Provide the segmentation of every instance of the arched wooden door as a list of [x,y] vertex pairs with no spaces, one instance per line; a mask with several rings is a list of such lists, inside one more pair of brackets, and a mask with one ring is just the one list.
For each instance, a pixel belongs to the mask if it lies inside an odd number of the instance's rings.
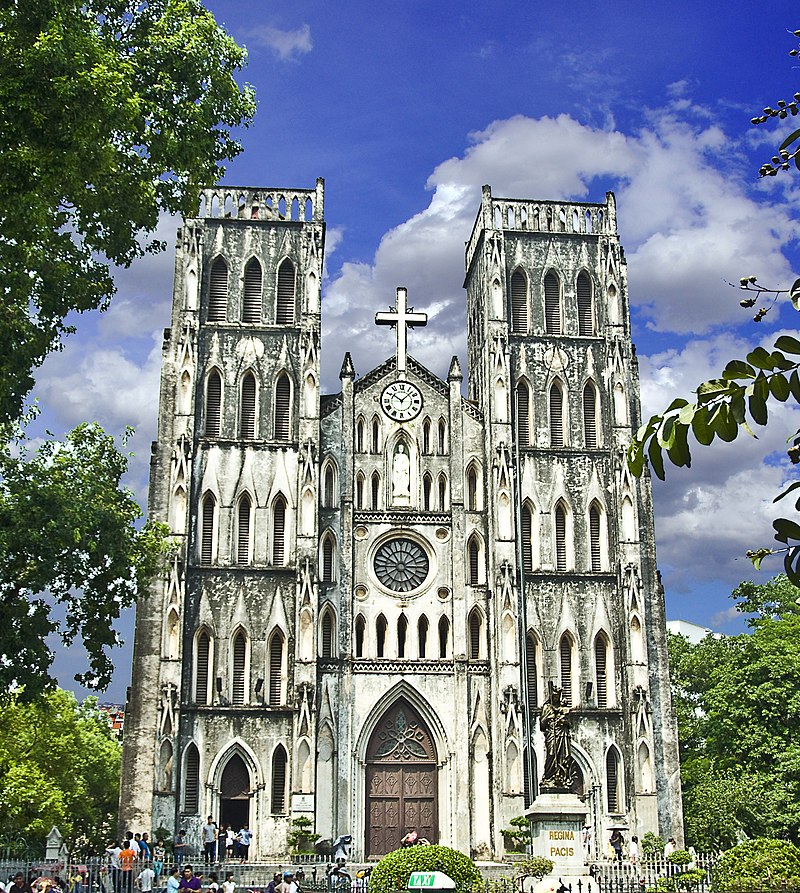
[[413,830],[433,843],[438,842],[437,790],[437,756],[430,732],[416,710],[402,698],[386,712],[373,733],[368,744],[366,777],[367,853],[369,857],[381,856],[398,848],[402,837],[408,832]]
[[251,783],[250,774],[241,756],[234,754],[228,760],[222,773],[220,788],[220,823],[232,828],[236,831],[243,827],[249,827],[250,799]]

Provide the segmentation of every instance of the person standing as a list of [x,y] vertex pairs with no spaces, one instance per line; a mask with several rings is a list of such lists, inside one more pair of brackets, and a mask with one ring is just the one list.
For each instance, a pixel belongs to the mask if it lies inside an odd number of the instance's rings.
[[111,877],[112,888],[115,893],[119,893],[120,880],[119,875],[120,871],[119,866],[119,855],[121,848],[118,841],[116,840],[105,851],[109,856],[109,869]]
[[239,848],[239,854],[240,862],[242,863],[246,862],[249,856],[249,849],[252,833],[248,826],[245,823],[238,833],[237,837]]
[[154,885],[157,889],[160,885],[160,877],[163,871],[166,852],[162,839],[158,839],[153,848],[153,857]]
[[614,853],[614,858],[620,863],[622,862],[623,854],[622,850],[624,842],[624,838],[619,829],[613,829],[610,839],[610,843]]
[[206,890],[207,888],[208,893],[219,893],[219,886],[218,879],[216,873],[209,873],[209,880]]
[[183,869],[179,885],[179,891],[191,891],[191,893],[196,893],[201,890],[202,884],[200,878],[194,875],[193,868],[191,865],[186,865]]
[[227,856],[228,859],[233,859],[235,855],[237,842],[237,835],[232,825],[227,828],[225,844]]
[[155,874],[151,866],[149,861],[145,861],[144,866],[136,878],[136,888],[143,893],[151,893],[155,876]]
[[126,840],[121,850],[118,855],[118,859],[120,875],[120,893],[133,893],[133,864],[136,859],[137,854],[133,847],[130,840]]
[[171,870],[167,882],[167,893],[178,893],[181,878],[180,875],[180,868],[176,864]]
[[180,829],[173,840],[173,853],[177,867],[180,867],[186,855],[187,850],[187,846],[185,838],[186,833],[185,829]]
[[223,893],[234,893],[236,886],[233,879],[233,872],[228,872],[222,885],[222,889]]
[[143,833],[139,842],[140,850],[139,856],[141,860],[148,861],[153,859],[149,837],[147,833]]
[[218,835],[217,826],[212,816],[208,816],[206,824],[202,826],[201,832],[204,849],[205,859],[205,865],[211,864],[215,861],[217,840]]
[[223,824],[219,826],[217,837],[216,856],[217,863],[221,863],[225,860],[227,841],[227,826]]
[[639,842],[637,836],[633,835],[629,844],[628,851],[628,858],[632,865],[637,865],[639,861]]

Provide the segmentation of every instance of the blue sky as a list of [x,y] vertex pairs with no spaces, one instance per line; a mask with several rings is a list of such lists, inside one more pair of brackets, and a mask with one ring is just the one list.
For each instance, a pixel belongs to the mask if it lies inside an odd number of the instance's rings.
[[[318,176],[326,178],[327,259],[323,298],[323,387],[334,392],[342,356],[348,348],[361,375],[392,352],[392,335],[373,326],[374,311],[391,303],[396,285],[407,285],[410,303],[432,315],[428,328],[411,334],[410,351],[442,376],[454,352],[466,370],[463,255],[484,182],[499,196],[602,201],[607,188],[616,191],[619,227],[626,252],[645,413],[657,411],[756,343],[768,343],[798,321],[791,310],[775,311],[757,328],[727,283],[748,274],[770,283],[790,284],[800,268],[796,239],[800,173],[760,182],[757,173],[792,122],[752,127],[748,122],[761,108],[800,89],[799,72],[787,53],[796,43],[790,32],[800,25],[796,4],[702,3],[401,2],[389,4],[215,0],[207,5],[250,54],[244,78],[257,89],[259,107],[255,123],[241,135],[246,150],[229,167],[225,180],[235,185],[311,187]],[[687,619],[731,633],[742,628],[726,597],[737,582],[753,573],[743,554],[749,546],[771,543],[772,500],[788,471],[781,457],[786,436],[800,425],[795,409],[781,406],[760,439],[696,451],[692,470],[669,469],[667,484],[654,484],[659,561],[666,588],[668,617]],[[162,328],[169,323],[175,221],[163,220],[162,231],[171,248],[162,256],[146,259],[117,277],[119,292],[107,314],[77,319],[78,332],[40,370],[36,391],[48,429],[58,433],[85,419],[97,419],[113,432],[136,426],[130,484],[145,504],[150,443],[155,436]],[[130,677],[131,614],[121,622],[127,645],[115,655],[118,671],[107,699],[122,700]],[[56,664],[63,685],[80,666],[80,654],[61,652]]]

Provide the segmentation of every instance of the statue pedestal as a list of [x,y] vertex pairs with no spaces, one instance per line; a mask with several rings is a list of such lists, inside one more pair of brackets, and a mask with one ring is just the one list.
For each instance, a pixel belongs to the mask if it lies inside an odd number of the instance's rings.
[[525,814],[531,820],[532,854],[549,859],[554,862],[552,875],[563,878],[584,876],[586,872],[586,856],[583,843],[583,830],[588,808],[573,792],[566,790],[543,790],[537,797]]

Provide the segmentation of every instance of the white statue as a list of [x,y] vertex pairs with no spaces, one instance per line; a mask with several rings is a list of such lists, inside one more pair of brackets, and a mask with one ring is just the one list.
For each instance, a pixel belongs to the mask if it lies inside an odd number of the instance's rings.
[[410,460],[408,455],[405,451],[405,444],[401,441],[398,445],[393,459],[392,478],[392,489],[393,503],[409,505],[410,501]]

